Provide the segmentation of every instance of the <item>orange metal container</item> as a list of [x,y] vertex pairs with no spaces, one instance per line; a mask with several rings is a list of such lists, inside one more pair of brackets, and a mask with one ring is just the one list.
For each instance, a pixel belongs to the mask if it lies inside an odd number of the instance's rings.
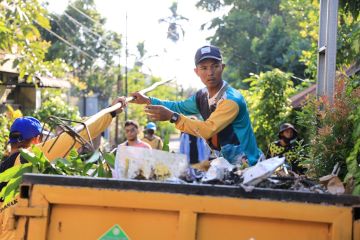
[[257,240],[268,239],[312,239],[316,240],[329,239],[339,240],[354,239],[360,239],[360,234],[359,210],[356,206],[360,204],[360,198],[353,196],[341,196],[255,188],[252,192],[247,192],[237,186],[175,184],[144,181],[121,181],[110,179],[67,177],[44,175],[26,175],[21,190],[21,198],[14,209],[15,223],[18,238],[35,239],[98,239],[117,224],[130,239],[207,239],[252,239]]

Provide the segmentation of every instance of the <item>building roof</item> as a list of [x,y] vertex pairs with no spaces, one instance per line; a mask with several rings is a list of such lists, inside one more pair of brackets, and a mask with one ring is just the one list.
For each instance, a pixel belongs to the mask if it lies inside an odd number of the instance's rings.
[[[293,108],[299,108],[303,106],[308,95],[315,95],[316,93],[316,84],[313,85],[307,88],[295,95],[290,98],[291,102]],[[350,76],[349,77],[360,73],[360,64],[353,63],[349,68],[348,67],[345,71],[346,76]]]
[[[49,77],[41,76],[37,76],[36,78],[38,87],[51,88],[64,88],[69,89],[71,86],[70,82],[67,81],[63,79]],[[14,61],[16,58],[16,56],[11,54],[1,54],[0,52],[0,60],[6,60],[0,66],[0,72],[4,72],[8,73],[19,74],[18,68],[13,66]],[[18,84],[32,85],[32,83],[25,83],[20,81],[22,80],[18,80]],[[3,85],[7,85],[7,83],[3,83]],[[15,83],[11,83],[12,86]]]
[[56,78],[52,78],[44,77],[41,76],[36,78],[39,80],[38,85],[39,87],[56,88],[64,88],[69,89],[71,86],[70,82],[68,82],[68,81]]
[[313,85],[307,88],[295,95],[290,98],[291,102],[293,108],[298,108],[302,107],[305,103],[306,97],[309,95],[315,95],[316,93],[316,84]]

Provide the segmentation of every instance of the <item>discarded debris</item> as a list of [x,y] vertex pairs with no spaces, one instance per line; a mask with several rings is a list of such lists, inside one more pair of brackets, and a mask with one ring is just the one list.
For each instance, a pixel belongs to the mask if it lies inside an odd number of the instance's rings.
[[340,170],[340,168],[339,161],[334,167],[332,173],[328,175],[324,176],[319,179],[320,183],[324,184],[327,188],[328,191],[333,194],[344,194],[345,192],[345,188],[343,184],[339,178],[337,176]]
[[236,167],[228,162],[225,158],[221,157],[211,160],[210,167],[204,176],[201,181],[205,183],[208,183],[214,181],[220,181],[220,182],[224,180],[225,174],[230,172],[234,169],[236,168]]
[[285,162],[285,157],[280,158],[276,156],[276,157],[271,158],[264,161],[258,162],[255,166],[247,168],[245,172],[243,173],[244,179],[243,184],[246,185],[250,185],[254,186],[259,183],[263,181],[265,179],[271,176],[272,173]]

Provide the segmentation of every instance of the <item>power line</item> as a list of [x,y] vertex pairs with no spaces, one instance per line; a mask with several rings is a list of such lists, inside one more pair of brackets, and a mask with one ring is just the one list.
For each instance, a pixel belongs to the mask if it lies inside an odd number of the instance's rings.
[[73,22],[78,25],[82,27],[87,31],[95,35],[100,38],[102,37],[101,35],[93,31],[89,28],[81,23],[77,20],[65,12],[63,14]]
[[42,26],[35,20],[32,20],[45,30],[56,37],[60,40],[64,42],[66,44],[75,49],[79,51],[92,60],[94,60],[97,58],[95,57],[94,57],[89,54],[81,49],[75,45],[74,45],[62,37],[51,30]]
[[[67,35],[66,31],[62,28],[61,22],[53,18],[51,19],[54,20],[57,24],[58,25],[60,30],[63,34],[64,35],[66,36]],[[68,23],[64,22],[66,27],[73,33],[76,34],[70,26],[66,24]],[[89,51],[91,51],[96,57],[97,53],[95,51],[90,48]],[[55,16],[60,20],[61,20],[56,14]],[[67,40],[67,41],[71,42],[68,40]],[[75,45],[74,42],[73,44]]]
[[83,16],[91,21],[96,24],[101,25],[100,23],[92,18],[82,11],[75,7],[71,4],[67,5],[69,6],[79,13]]
[[[92,32],[90,29],[83,25],[75,19],[73,18],[69,15],[64,12],[64,16],[65,16],[71,21],[77,25],[83,28],[84,28],[85,31],[84,32],[85,34],[91,32],[89,33],[94,33],[92,34],[96,35],[96,33]],[[96,41],[98,41],[100,40],[96,38],[90,34],[87,34],[87,36],[88,36],[92,39]],[[102,47],[103,45],[103,47],[108,49],[110,47],[105,45],[104,45],[100,42],[99,42]]]
[[[87,36],[91,37],[94,41],[95,40],[99,41],[100,45],[101,45],[105,48],[114,50],[113,49],[112,47],[108,45],[109,43],[110,42],[106,40],[106,35],[105,37],[93,31],[88,27],[83,24],[77,20],[76,19],[65,12],[63,14],[71,21],[77,25],[85,29],[85,33],[88,32],[93,34],[97,36],[100,39],[97,39],[94,37],[90,35]],[[104,41],[103,39],[105,39],[105,43],[107,45],[105,45],[100,41]]]
[[[72,8],[77,12],[79,13],[86,18],[91,21],[95,24],[99,26],[103,26],[102,25],[101,23],[90,16],[76,7],[69,3],[68,6]],[[98,36],[101,37],[105,37],[106,39],[106,36]]]

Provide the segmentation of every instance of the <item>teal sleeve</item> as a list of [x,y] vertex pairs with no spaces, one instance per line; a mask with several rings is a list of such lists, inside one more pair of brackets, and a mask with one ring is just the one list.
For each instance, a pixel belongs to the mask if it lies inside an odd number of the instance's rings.
[[197,114],[200,112],[199,111],[196,104],[195,95],[183,101],[166,101],[162,100],[152,97],[150,97],[151,104],[154,105],[161,105],[166,107],[171,110],[184,115],[192,115]]

